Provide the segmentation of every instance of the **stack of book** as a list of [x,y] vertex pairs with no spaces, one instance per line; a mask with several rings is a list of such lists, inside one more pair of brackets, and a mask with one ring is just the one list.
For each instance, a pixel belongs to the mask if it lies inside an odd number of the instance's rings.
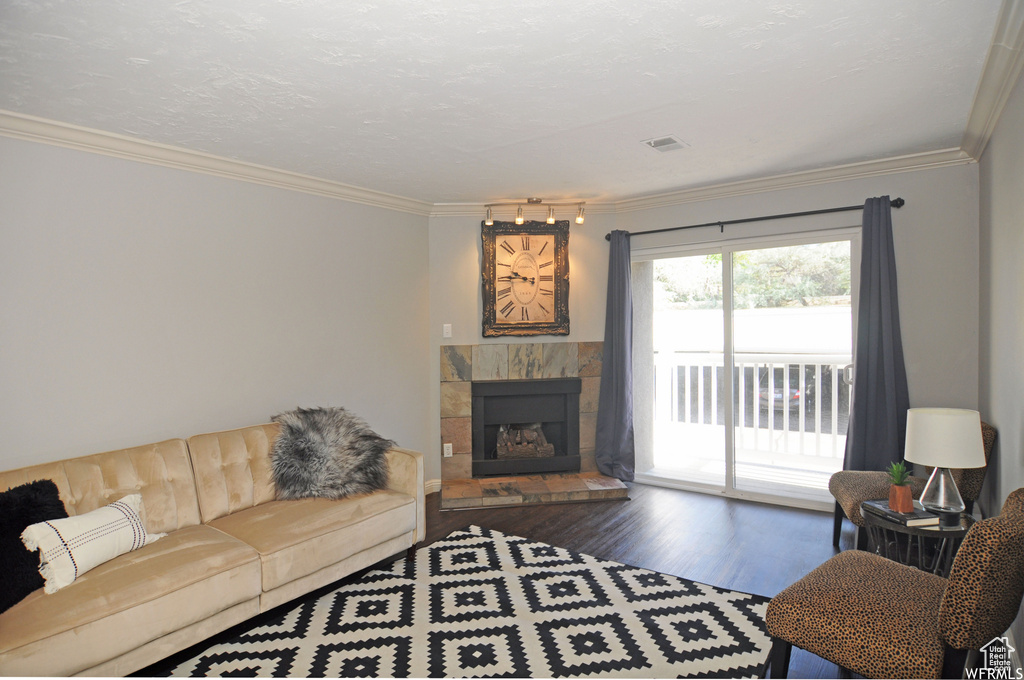
[[939,525],[940,516],[924,509],[918,501],[914,501],[914,512],[902,513],[891,510],[888,506],[888,500],[869,500],[862,503],[863,510],[905,526],[920,526]]

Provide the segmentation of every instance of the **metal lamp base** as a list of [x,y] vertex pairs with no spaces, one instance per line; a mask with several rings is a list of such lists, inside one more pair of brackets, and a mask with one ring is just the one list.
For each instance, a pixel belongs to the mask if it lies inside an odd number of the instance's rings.
[[925,509],[940,515],[940,526],[946,528],[959,527],[961,514],[966,508],[949,469],[936,467],[933,471],[920,497],[920,502]]

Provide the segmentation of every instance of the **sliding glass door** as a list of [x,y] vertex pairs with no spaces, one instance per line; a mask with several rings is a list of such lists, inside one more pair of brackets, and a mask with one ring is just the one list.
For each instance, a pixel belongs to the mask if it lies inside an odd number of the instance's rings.
[[734,366],[740,402],[734,428],[735,488],[757,493],[814,498],[826,498],[829,475],[842,468],[850,391],[844,370],[852,361],[852,333],[851,242],[847,240],[738,251],[732,252],[733,282],[732,290]]
[[654,262],[653,291],[654,385],[655,428],[654,465],[669,475],[703,484],[721,486],[725,484],[726,464],[725,375],[723,321],[722,257],[716,253],[662,259]]
[[854,297],[854,261],[860,256],[855,232],[761,242],[747,241],[706,250],[681,249],[634,253],[635,337],[635,401],[638,418],[638,468],[641,480],[687,486],[752,498],[784,497],[811,504],[828,500],[827,478],[842,466],[849,405]]

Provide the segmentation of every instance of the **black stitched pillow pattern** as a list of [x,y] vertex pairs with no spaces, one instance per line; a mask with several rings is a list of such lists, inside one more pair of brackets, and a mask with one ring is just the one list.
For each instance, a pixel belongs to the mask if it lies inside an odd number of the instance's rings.
[[35,590],[44,586],[44,580],[39,571],[40,558],[37,551],[29,551],[22,542],[21,534],[30,525],[44,521],[69,517],[59,495],[59,491],[53,480],[37,480],[0,493],[0,580],[0,613],[15,605]]

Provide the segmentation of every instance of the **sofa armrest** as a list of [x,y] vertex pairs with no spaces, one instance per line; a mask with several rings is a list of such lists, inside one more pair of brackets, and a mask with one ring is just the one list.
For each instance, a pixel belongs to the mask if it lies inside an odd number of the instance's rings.
[[424,472],[423,454],[417,451],[399,448],[394,448],[386,453],[389,465],[389,475],[388,488],[415,497],[417,515],[415,542],[424,541],[426,528],[425,513]]

